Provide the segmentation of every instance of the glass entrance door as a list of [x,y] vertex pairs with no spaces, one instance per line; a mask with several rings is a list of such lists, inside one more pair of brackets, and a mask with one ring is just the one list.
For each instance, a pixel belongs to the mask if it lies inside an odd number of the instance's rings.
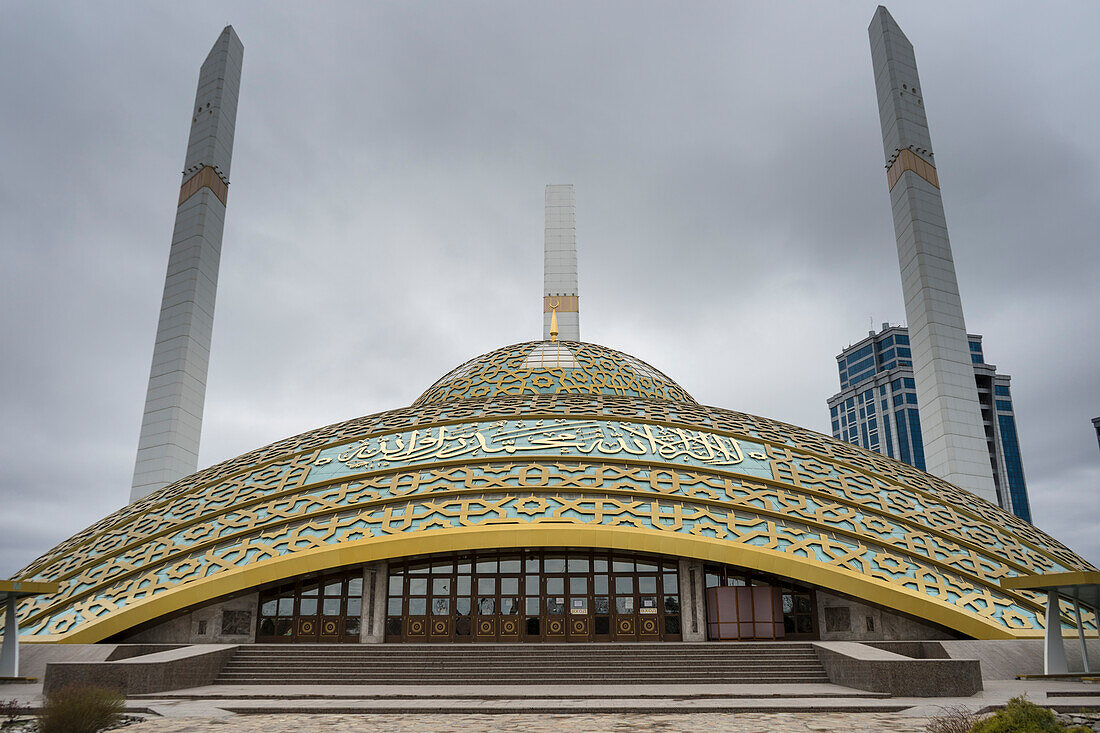
[[576,642],[622,640],[680,640],[678,578],[676,563],[593,550],[532,550],[454,555],[391,562],[386,633],[387,641],[442,641],[497,642],[534,641]]
[[363,581],[361,571],[357,570],[304,578],[261,592],[257,642],[283,642],[354,643],[359,641],[362,605]]
[[519,555],[509,556],[479,556],[474,560],[475,584],[475,628],[474,641],[492,642],[496,641],[507,642],[519,641],[523,635],[520,606],[521,560]]

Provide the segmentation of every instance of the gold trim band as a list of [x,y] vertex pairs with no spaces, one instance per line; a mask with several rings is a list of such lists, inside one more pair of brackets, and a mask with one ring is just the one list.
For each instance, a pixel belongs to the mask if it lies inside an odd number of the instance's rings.
[[579,312],[579,297],[575,295],[567,296],[544,296],[544,313],[551,313],[555,308],[557,312]]
[[228,186],[218,175],[211,166],[206,166],[181,185],[178,207],[204,187],[209,188],[224,206],[226,206]]
[[918,592],[887,584],[883,580],[846,573],[809,559],[786,556],[782,551],[728,543],[707,537],[668,536],[654,530],[625,527],[579,527],[538,524],[503,527],[472,527],[424,531],[414,536],[375,538],[308,550],[253,563],[237,569],[216,574],[138,602],[81,625],[79,629],[56,635],[23,638],[23,642],[95,643],[127,629],[179,609],[204,603],[228,594],[303,573],[403,556],[493,548],[540,547],[593,547],[652,553],[748,567],[837,591],[952,628],[979,639],[1005,639],[1041,636],[1041,631],[1029,629],[1009,629],[967,611],[946,606]]
[[907,149],[902,149],[887,171],[888,179],[888,186],[891,191],[906,170],[911,170],[938,189],[939,185],[937,172],[935,167],[913,152]]

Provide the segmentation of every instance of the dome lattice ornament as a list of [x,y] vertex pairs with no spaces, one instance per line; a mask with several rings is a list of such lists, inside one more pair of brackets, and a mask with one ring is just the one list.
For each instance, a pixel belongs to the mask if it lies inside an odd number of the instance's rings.
[[640,359],[610,348],[585,342],[563,341],[533,341],[508,346],[471,359],[445,375],[413,403],[414,407],[457,400],[540,394],[612,395],[682,402],[697,404],[695,400],[671,378]]

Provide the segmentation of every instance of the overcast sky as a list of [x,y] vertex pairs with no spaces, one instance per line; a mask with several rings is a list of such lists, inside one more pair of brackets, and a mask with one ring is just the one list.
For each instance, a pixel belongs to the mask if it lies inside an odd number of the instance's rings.
[[[7,1],[0,4],[0,223],[3,233],[0,488],[0,578],[127,502],[199,66],[224,25],[231,22],[246,46],[200,460],[202,467],[313,427],[408,404],[437,377],[475,354],[541,335],[543,188],[546,183],[576,184],[583,338],[636,354],[675,378],[700,401],[830,432],[826,399],[840,389],[834,356],[884,322],[905,322],[867,34],[875,2],[644,3],[640,2],[66,3]],[[1100,415],[1099,74],[1100,3],[968,3],[892,2],[889,9],[915,45],[968,329],[984,335],[986,359],[1011,376],[1023,458],[1035,524],[1100,565],[1100,450],[1089,419]]]

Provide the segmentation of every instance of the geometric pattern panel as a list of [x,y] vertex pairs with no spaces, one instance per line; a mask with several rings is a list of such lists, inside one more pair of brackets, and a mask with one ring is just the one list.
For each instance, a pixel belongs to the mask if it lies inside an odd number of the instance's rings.
[[413,407],[448,401],[534,394],[575,394],[614,395],[694,403],[694,399],[669,377],[641,360],[619,351],[590,343],[563,341],[551,343],[555,351],[568,351],[567,358],[545,359],[542,354],[551,342],[537,341],[517,344],[496,350],[467,361],[442,377],[413,403]]
[[[694,425],[637,421],[637,415],[650,416],[650,403],[630,399],[634,420],[606,418],[624,404],[601,405],[600,418],[562,412],[560,417],[447,421],[401,430],[371,428],[393,422],[393,413],[351,421],[347,430],[327,428],[285,444],[281,451],[253,452],[251,461],[230,461],[171,486],[113,515],[52,551],[19,574],[19,579],[59,581],[59,593],[25,600],[18,610],[25,633],[55,639],[172,590],[302,552],[402,534],[430,534],[483,526],[608,527],[623,531],[699,537],[788,556],[809,568],[823,568],[921,594],[967,618],[973,618],[1012,635],[1041,629],[1041,601],[1029,592],[1000,590],[999,579],[1013,575],[1085,569],[1092,567],[1035,529],[1021,535],[1001,510],[889,459],[872,471],[858,461],[828,458],[821,446],[843,453],[845,444],[812,433],[813,440],[750,416],[713,410]],[[741,433],[699,428],[697,423],[738,423]],[[575,406],[596,407],[587,398]]]

